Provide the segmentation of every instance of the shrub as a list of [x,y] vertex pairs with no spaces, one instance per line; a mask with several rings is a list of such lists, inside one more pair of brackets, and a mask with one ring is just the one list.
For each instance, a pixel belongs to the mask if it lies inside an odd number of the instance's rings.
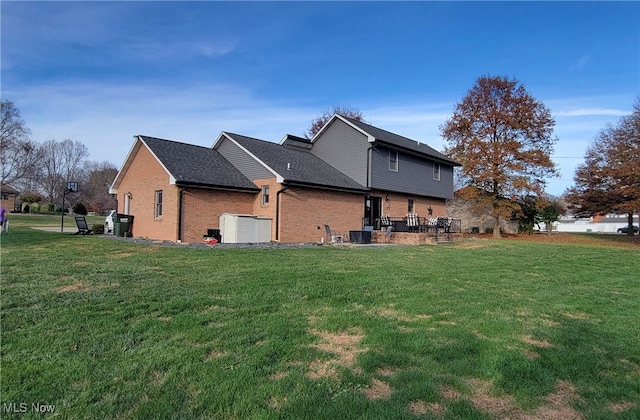
[[104,224],[102,224],[96,223],[98,224],[94,224],[92,229],[94,234],[104,234],[105,228]]
[[47,203],[47,212],[54,212],[55,210],[55,205],[53,203],[49,203],[48,205]]
[[29,213],[30,211],[30,206],[28,202],[23,202],[21,206],[21,209],[22,213]]
[[86,208],[82,203],[77,203],[73,208],[73,212],[76,214],[83,215],[87,215],[88,212]]
[[30,208],[30,212],[33,213],[40,213],[41,207],[42,206],[38,203],[32,203]]

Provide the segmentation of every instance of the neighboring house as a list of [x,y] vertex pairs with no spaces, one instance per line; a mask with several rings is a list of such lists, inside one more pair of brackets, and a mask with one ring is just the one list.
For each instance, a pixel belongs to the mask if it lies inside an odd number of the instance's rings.
[[9,185],[0,185],[0,205],[10,212],[13,211],[20,211],[20,203],[16,203],[16,199],[20,192]]
[[226,229],[226,223],[220,227],[220,216],[227,214],[251,216],[270,223],[271,239],[283,242],[316,242],[325,237],[324,224],[343,232],[361,229],[363,224],[379,224],[380,215],[403,216],[414,212],[425,217],[446,216],[445,199],[452,196],[453,182],[453,167],[458,164],[426,145],[341,116],[335,115],[312,140],[286,135],[279,144],[223,131],[210,148],[138,135],[109,192],[117,195],[119,212],[134,215],[133,236],[188,242],[200,241],[210,229]]
[[[558,221],[553,223],[553,228],[559,232],[583,232],[606,233],[616,233],[618,228],[623,228],[628,226],[628,216],[625,214],[606,214],[608,215],[585,218],[577,218],[571,215],[562,216]],[[640,217],[634,214],[633,223],[635,226],[639,226]],[[544,224],[541,222],[541,230],[544,230]]]

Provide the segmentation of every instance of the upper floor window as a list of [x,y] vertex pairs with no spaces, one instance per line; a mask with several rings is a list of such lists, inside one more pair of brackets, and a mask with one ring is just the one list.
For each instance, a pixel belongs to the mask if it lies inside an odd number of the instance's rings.
[[262,185],[262,197],[261,201],[263,206],[265,206],[269,204],[269,187],[268,185],[264,185],[263,187]]
[[163,191],[161,190],[156,190],[155,193],[155,211],[154,216],[159,219],[162,215],[162,211]]
[[389,170],[394,171],[398,171],[398,152],[396,151],[389,150]]
[[408,199],[408,213],[414,213],[415,206],[414,205],[414,200],[412,199]]
[[440,181],[440,164],[434,162],[433,169],[433,179],[437,181]]

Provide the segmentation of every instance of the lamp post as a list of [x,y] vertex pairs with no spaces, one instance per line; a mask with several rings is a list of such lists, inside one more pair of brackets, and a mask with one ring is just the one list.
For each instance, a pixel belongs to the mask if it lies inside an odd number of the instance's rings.
[[63,192],[63,198],[61,212],[61,233],[63,233],[64,229],[64,216],[65,206],[64,204],[66,195],[73,192],[77,192],[78,188],[78,183],[76,182],[67,182],[67,186],[65,190]]

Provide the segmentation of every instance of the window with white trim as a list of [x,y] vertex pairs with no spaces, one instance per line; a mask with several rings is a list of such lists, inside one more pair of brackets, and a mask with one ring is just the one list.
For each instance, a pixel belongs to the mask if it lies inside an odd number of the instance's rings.
[[434,162],[433,169],[433,179],[437,181],[440,181],[440,164]]
[[161,218],[162,216],[162,211],[163,191],[161,190],[156,190],[155,193],[155,212],[154,214],[155,218]]
[[398,153],[397,151],[389,150],[389,170],[392,171],[398,171]]
[[264,185],[263,187],[262,185],[262,192],[261,194],[262,198],[261,203],[262,201],[262,206],[266,206],[269,205],[269,187],[268,185]]

